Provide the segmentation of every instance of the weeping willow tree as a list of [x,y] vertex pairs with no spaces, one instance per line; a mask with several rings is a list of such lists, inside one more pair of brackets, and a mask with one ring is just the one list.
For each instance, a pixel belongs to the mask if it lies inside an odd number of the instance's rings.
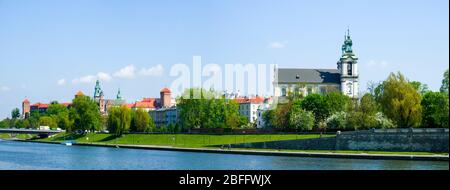
[[397,74],[391,73],[386,80],[379,85],[375,91],[376,99],[380,106],[382,111],[386,116],[392,120],[400,127],[416,127],[420,126],[421,122],[422,109],[421,102],[421,95],[417,91],[406,78],[406,77],[399,72]]

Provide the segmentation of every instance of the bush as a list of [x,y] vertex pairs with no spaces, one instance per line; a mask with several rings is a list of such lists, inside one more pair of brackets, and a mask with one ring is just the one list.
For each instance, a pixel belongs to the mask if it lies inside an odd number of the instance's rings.
[[392,121],[385,116],[380,112],[379,112],[375,114],[376,128],[380,128],[385,129],[390,128],[394,128],[395,126]]
[[301,110],[296,111],[292,111],[289,116],[289,126],[291,126],[293,128],[300,130],[312,130],[312,129],[314,125],[314,115],[313,113],[309,111],[305,111],[300,109]]
[[326,123],[326,125],[328,129],[339,130],[343,130],[347,128],[347,114],[344,112],[338,112],[327,118]]

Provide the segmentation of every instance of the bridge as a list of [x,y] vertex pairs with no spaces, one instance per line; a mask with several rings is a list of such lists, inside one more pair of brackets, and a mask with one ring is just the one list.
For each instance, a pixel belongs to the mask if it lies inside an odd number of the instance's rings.
[[47,137],[51,135],[57,134],[65,131],[61,130],[47,130],[29,129],[23,129],[9,128],[7,129],[0,129],[0,133],[18,134],[36,134],[40,137],[42,138]]

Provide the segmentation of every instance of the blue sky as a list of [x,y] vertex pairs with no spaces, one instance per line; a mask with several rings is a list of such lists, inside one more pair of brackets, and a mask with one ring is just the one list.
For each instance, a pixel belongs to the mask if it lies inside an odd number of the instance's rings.
[[359,56],[360,90],[365,90],[367,81],[379,81],[385,79],[390,72],[401,71],[410,79],[428,84],[432,90],[439,90],[444,70],[448,68],[449,58],[449,13],[447,0],[420,1],[416,0],[338,1],[314,1],[286,0],[272,1],[250,0],[195,0],[190,1],[178,0],[153,1],[89,0],[70,1],[58,0],[0,0],[0,119],[9,116],[12,109],[21,106],[21,102],[26,96],[31,102],[70,101],[78,90],[92,95],[94,86],[93,78],[103,78],[102,86],[107,97],[113,97],[120,86],[123,95],[129,102],[146,97],[157,97],[161,88],[169,85],[174,78],[168,76],[171,66],[177,63],[192,64],[192,56],[201,55],[203,64],[214,63],[221,65],[239,63],[269,64],[276,63],[281,67],[318,68],[335,68],[346,29],[350,26],[354,52]]

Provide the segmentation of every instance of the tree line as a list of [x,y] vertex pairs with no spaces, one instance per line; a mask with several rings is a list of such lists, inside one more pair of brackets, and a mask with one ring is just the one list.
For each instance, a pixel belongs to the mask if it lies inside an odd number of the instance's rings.
[[332,92],[324,95],[318,94],[310,94],[305,97],[290,95],[287,103],[277,105],[275,109],[265,112],[263,116],[264,120],[269,127],[282,129],[311,130],[352,130],[378,128],[390,128],[429,127],[448,128],[449,123],[448,74],[448,69],[444,74],[444,78],[439,92],[434,92],[428,89],[428,86],[417,81],[409,81],[402,73],[391,73],[386,80],[376,84],[372,83],[368,85],[368,93],[364,94],[361,99],[354,100],[338,92]]
[[[392,73],[383,81],[377,84],[372,83],[368,85],[368,92],[359,99],[352,99],[338,92],[333,92],[325,94],[310,94],[306,97],[296,96],[289,96],[287,103],[277,105],[275,109],[267,111],[262,115],[267,127],[282,129],[291,129],[307,131],[314,130],[352,130],[378,128],[413,127],[436,127],[449,128],[448,70],[444,74],[444,78],[439,92],[430,91],[426,85],[416,81],[410,81],[400,73]],[[132,110],[126,106],[110,107],[107,116],[102,116],[99,111],[99,105],[91,98],[87,96],[76,96],[69,108],[55,101],[50,104],[46,112],[42,113],[34,111],[22,119],[18,108],[12,109],[11,118],[4,119],[0,123],[0,128],[14,127],[21,128],[36,128],[40,126],[58,127],[69,132],[92,132],[106,129],[113,134],[120,135],[126,132],[177,132],[186,131],[191,128],[237,128],[252,127],[244,116],[239,113],[239,105],[235,100],[227,99],[221,94],[212,90],[193,88],[187,90],[177,99],[178,123],[156,129],[154,121],[145,110]]]
[[147,112],[141,109],[133,110],[125,106],[109,108],[107,116],[101,116],[98,103],[94,101],[91,97],[85,96],[78,96],[73,99],[72,105],[68,107],[55,101],[51,102],[46,111],[41,113],[37,110],[32,112],[24,118],[20,118],[20,113],[18,108],[13,110],[11,119],[6,119],[0,122],[2,128],[12,127],[21,128],[37,128],[40,126],[48,126],[52,129],[60,128],[69,132],[76,132],[80,133],[100,131],[107,129],[116,134],[121,134],[124,132],[151,132],[156,131],[155,125],[152,119]]

